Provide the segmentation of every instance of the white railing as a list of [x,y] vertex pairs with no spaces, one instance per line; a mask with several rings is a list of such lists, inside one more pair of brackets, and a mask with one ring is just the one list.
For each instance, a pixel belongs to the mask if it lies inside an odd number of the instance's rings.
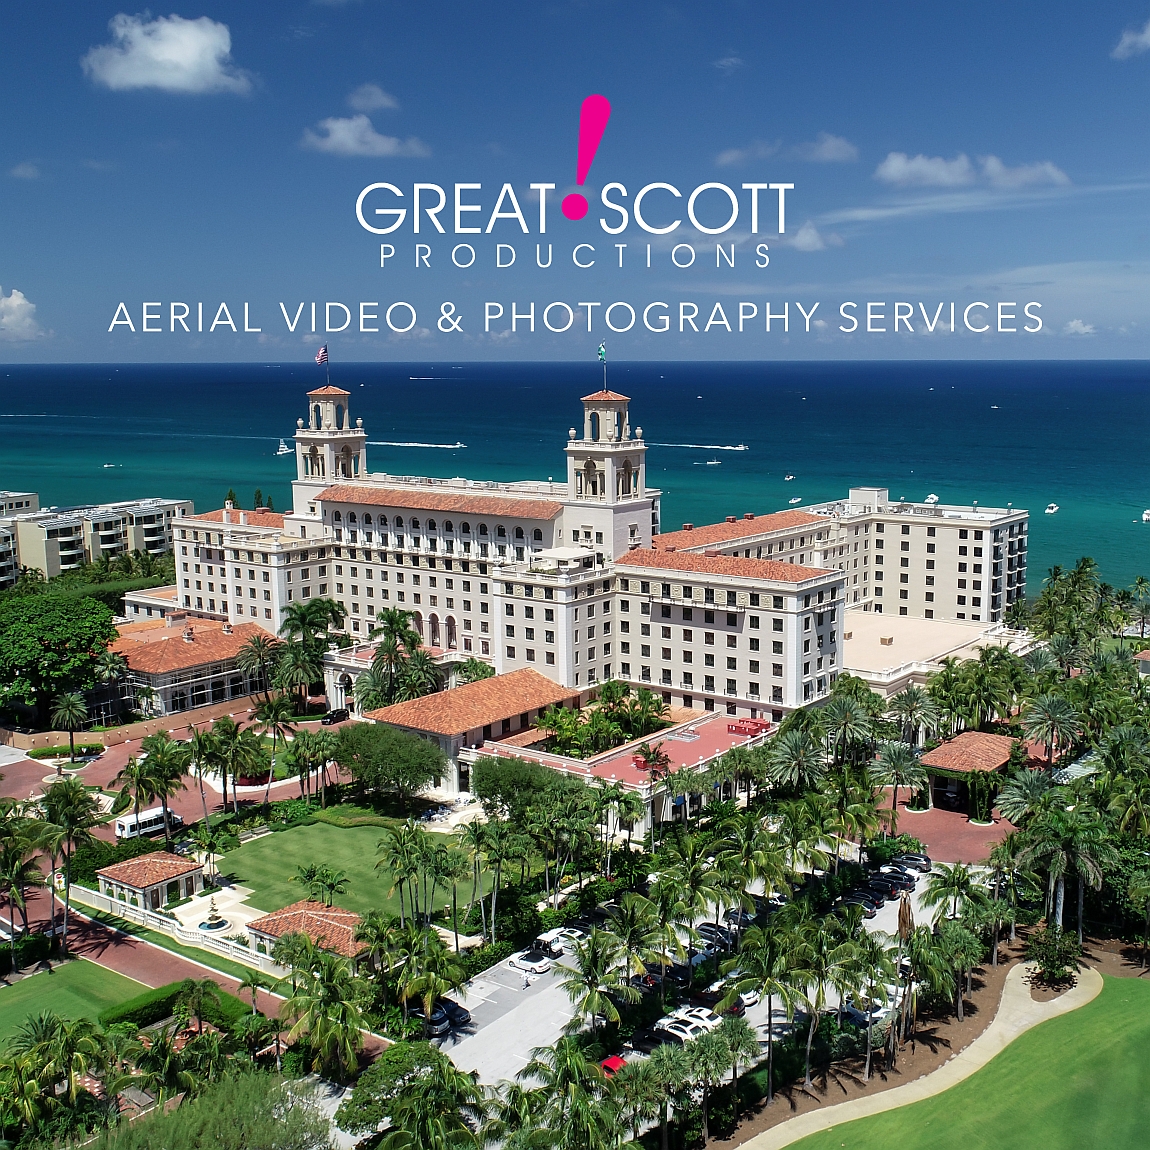
[[[74,883],[71,888],[73,901],[116,915],[130,922],[153,929],[172,937],[183,944],[217,952],[244,965],[258,969],[277,978],[286,976],[289,972],[266,955],[260,954],[237,942],[201,931],[185,927],[175,919],[116,899]],[[236,933],[242,932],[243,928],[238,926]]]

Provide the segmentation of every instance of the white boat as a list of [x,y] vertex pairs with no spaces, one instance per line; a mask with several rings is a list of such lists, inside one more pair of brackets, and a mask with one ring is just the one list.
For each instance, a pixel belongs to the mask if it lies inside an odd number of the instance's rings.
[[926,498],[924,501],[925,504],[933,506],[939,502],[939,498],[937,494],[931,493]]
[[791,481],[795,479],[795,476],[792,474],[788,474],[784,477],[784,481]]
[[706,463],[707,466],[716,466],[721,464],[721,461],[717,459],[707,460]]
[[292,448],[281,438],[277,449],[275,453],[278,456],[289,455],[294,453]]
[[792,505],[797,504],[801,502],[801,497],[795,497],[789,500],[789,502]]
[[1150,509],[1146,509],[1142,514],[1142,523],[1150,523]]
[[1058,504],[1051,502],[1045,509],[1045,514],[1053,514],[1057,513],[1060,509]]

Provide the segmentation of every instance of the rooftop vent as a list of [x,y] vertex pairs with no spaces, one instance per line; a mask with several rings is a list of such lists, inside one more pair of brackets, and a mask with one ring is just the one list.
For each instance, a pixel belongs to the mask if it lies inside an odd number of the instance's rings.
[[755,513],[744,513],[743,520],[755,520]]
[[703,554],[707,557],[720,557],[721,553],[718,549],[706,549]]
[[692,531],[694,526],[693,523],[684,523],[682,526],[682,530],[687,531]]
[[889,637],[880,637],[880,644],[885,646],[889,646],[893,645],[893,636]]
[[737,516],[726,516],[726,522],[733,523],[737,522]]

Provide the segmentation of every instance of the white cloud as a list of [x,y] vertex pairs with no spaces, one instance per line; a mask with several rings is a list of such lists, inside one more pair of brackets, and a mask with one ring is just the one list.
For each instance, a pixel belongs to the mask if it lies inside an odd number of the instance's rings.
[[979,158],[983,177],[989,185],[996,188],[1011,189],[1033,186],[1067,186],[1070,182],[1069,177],[1060,169],[1049,161],[1045,161],[1008,167],[997,156],[990,155]]
[[24,341],[40,338],[44,333],[35,319],[36,305],[32,304],[18,289],[12,289],[9,295],[5,297],[0,287],[0,340],[13,341]]
[[741,58],[735,55],[729,55],[712,62],[714,67],[728,75],[745,66],[745,61]]
[[774,155],[779,149],[779,143],[772,144],[761,141],[755,141],[746,147],[726,149],[718,154],[716,161],[717,166],[737,166],[755,160],[764,160]]
[[131,16],[120,12],[109,22],[113,43],[91,48],[81,61],[84,72],[96,83],[116,91],[151,88],[173,93],[188,94],[222,92],[245,95],[252,87],[250,74],[236,67],[231,58],[231,38],[228,26],[205,17],[188,19],[175,15],[148,20],[148,14]]
[[395,97],[386,92],[377,84],[369,82],[361,85],[348,96],[347,103],[354,110],[360,112],[369,112],[383,108],[392,109],[398,109],[399,103]]
[[812,162],[832,163],[839,162],[855,162],[859,156],[858,148],[843,137],[820,131],[813,142],[804,143],[797,146],[794,151],[797,158]]
[[785,241],[792,247],[799,251],[808,252],[825,250],[828,246],[839,247],[843,246],[843,240],[835,233],[822,234],[811,220],[807,220],[792,237]]
[[896,186],[955,187],[974,183],[975,171],[968,157],[962,153],[952,160],[947,160],[941,157],[928,157],[920,153],[912,158],[902,152],[891,152],[880,164],[873,175],[876,179]]
[[376,132],[369,118],[362,113],[348,118],[331,117],[318,122],[319,133],[306,128],[301,141],[302,147],[335,155],[351,157],[426,157],[431,154],[430,148],[414,136],[404,140]]
[[1124,31],[1118,43],[1111,53],[1112,58],[1120,60],[1127,59],[1144,52],[1150,49],[1150,20],[1141,29]]
[[1063,334],[1070,335],[1080,335],[1085,336],[1095,334],[1096,330],[1094,326],[1076,318],[1067,322],[1063,329]]
[[26,161],[18,164],[10,169],[9,174],[15,178],[25,180],[34,180],[39,178],[41,174],[40,168],[34,163],[30,161]]

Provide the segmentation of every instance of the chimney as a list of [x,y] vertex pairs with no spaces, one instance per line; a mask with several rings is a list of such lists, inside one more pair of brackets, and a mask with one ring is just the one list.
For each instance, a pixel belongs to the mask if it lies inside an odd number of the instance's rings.
[[703,552],[705,557],[720,557],[721,553],[718,549],[707,549]]
[[743,520],[755,520],[755,513],[744,513]]
[[666,553],[670,553],[676,551],[676,548],[673,546],[669,546],[665,548]]
[[682,530],[687,531],[693,530],[693,523],[684,523],[682,526]]
[[247,524],[246,512],[241,510],[239,517],[239,521],[242,526]]
[[222,512],[222,523],[230,523],[230,512],[235,504],[230,500],[226,500],[224,508]]
[[230,623],[226,622],[222,625],[221,629],[223,634],[227,635],[231,635],[233,633],[233,629]]
[[732,515],[726,517],[726,522],[733,523],[737,522],[737,517]]
[[182,637],[184,641],[190,643],[194,642],[194,627],[189,626],[184,629]]

